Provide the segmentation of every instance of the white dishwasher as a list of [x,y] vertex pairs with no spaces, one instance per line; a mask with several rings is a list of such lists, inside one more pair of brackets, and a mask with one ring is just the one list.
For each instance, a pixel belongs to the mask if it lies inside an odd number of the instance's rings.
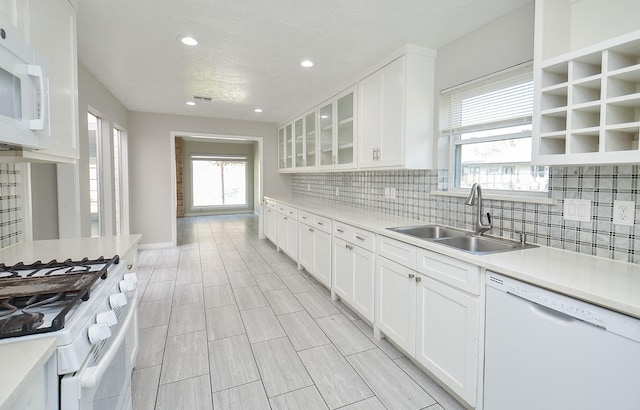
[[599,307],[488,271],[486,285],[485,369],[484,384],[484,410],[601,410],[605,409],[626,410],[640,410],[640,320]]

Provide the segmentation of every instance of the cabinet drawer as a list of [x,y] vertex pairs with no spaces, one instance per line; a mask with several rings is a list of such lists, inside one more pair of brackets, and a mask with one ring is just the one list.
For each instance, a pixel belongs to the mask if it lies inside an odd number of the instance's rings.
[[480,295],[480,267],[442,255],[422,249],[417,249],[417,271],[437,280],[475,295]]
[[369,251],[374,252],[375,250],[375,235],[372,233],[349,225],[334,221],[333,226],[333,235]]
[[278,207],[278,211],[279,213],[287,216],[296,220],[298,219],[298,211],[297,209],[283,204],[279,204]]
[[377,251],[379,255],[396,262],[411,269],[416,270],[416,262],[417,248],[414,246],[400,241],[383,236],[378,236]]
[[313,226],[314,215],[308,212],[299,209],[298,214],[298,218],[299,222],[306,224],[310,226]]
[[313,222],[315,227],[320,230],[325,232],[331,234],[331,229],[332,223],[331,219],[316,215],[314,215]]
[[265,199],[264,202],[265,207],[269,208],[270,209],[278,211],[277,210],[277,203],[274,201],[270,199]]

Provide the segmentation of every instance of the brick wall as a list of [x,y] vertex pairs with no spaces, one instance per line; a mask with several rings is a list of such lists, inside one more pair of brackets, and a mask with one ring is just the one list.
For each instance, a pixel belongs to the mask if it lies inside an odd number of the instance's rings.
[[184,217],[184,198],[183,175],[183,141],[181,137],[176,137],[175,140],[176,169],[176,187],[177,209],[176,213],[178,218]]

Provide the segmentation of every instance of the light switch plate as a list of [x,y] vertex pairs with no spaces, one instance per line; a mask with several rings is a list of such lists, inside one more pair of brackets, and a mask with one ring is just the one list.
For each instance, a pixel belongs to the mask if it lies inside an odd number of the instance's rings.
[[591,219],[591,200],[574,199],[566,198],[565,197],[563,205],[563,218],[566,220],[571,220],[583,222],[589,222]]

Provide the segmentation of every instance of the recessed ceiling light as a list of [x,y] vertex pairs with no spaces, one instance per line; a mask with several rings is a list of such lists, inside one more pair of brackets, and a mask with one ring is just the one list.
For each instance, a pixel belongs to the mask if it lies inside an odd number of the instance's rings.
[[263,111],[264,110],[260,108],[256,108],[255,107],[254,112],[258,113],[262,113]]
[[313,67],[314,63],[310,60],[303,60],[300,64],[302,67],[307,68]]
[[195,106],[196,104],[195,102],[191,101],[187,101],[186,104],[190,106]]
[[185,45],[192,46],[194,46],[198,44],[198,41],[192,37],[188,36],[182,36],[184,37],[180,37],[180,41]]

